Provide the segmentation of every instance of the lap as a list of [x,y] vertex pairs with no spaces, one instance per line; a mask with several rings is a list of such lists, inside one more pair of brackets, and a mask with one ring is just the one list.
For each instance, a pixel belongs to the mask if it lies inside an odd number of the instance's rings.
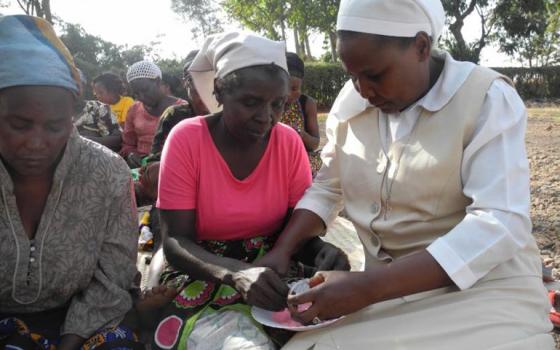
[[[0,320],[0,347],[5,348],[20,349],[49,350],[56,349],[61,337],[59,333],[60,325],[56,325],[50,329],[45,328],[43,325],[38,328],[32,322],[28,324],[24,321],[16,317],[9,317]],[[138,342],[138,338],[131,329],[123,325],[120,325],[115,327],[105,328],[98,331],[85,341],[81,349],[84,350],[93,350],[101,348],[106,349],[118,349],[125,350],[144,349],[144,346]]]
[[383,349],[413,349],[417,350],[458,349],[494,349],[499,350],[534,349],[553,350],[554,346],[553,338],[547,333],[552,329],[546,314],[549,308],[542,282],[534,277],[508,279],[484,282],[464,291],[453,290],[435,291],[426,294],[396,299],[373,305],[356,313],[329,327],[310,332],[297,334],[283,349],[290,350],[307,349],[314,345],[316,350],[325,349],[356,349],[376,347]]

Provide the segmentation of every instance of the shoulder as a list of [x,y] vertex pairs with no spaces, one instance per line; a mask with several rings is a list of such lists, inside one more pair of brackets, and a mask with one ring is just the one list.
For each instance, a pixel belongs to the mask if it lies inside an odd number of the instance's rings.
[[132,98],[128,96],[122,96],[119,102],[118,103],[128,106],[130,106],[135,103],[135,100]]
[[204,117],[195,117],[186,119],[178,123],[171,131],[169,135],[169,142],[178,142],[182,143],[187,142],[201,142],[203,136],[207,131],[206,121]]
[[162,122],[170,118],[183,118],[183,119],[195,117],[196,116],[194,110],[188,102],[184,101],[183,103],[176,105],[172,105],[167,108],[163,113],[161,118]]
[[318,105],[317,104],[316,100],[312,97],[311,96],[302,94],[301,97],[302,95],[301,102],[302,100],[305,106],[306,107],[310,106],[310,107],[314,106]]
[[143,109],[143,105],[142,102],[138,101],[136,101],[132,103],[129,109],[129,112],[138,111]]
[[277,123],[274,127],[272,131],[275,139],[275,143],[282,146],[284,149],[286,145],[294,146],[298,146],[301,142],[301,138],[299,134],[295,130],[289,126],[282,123]]
[[75,168],[86,178],[96,179],[100,180],[102,179],[106,180],[106,186],[115,189],[130,181],[130,170],[123,158],[116,153],[98,143],[89,140],[80,136],[72,136],[77,137],[74,141],[80,149],[79,156],[75,164]]

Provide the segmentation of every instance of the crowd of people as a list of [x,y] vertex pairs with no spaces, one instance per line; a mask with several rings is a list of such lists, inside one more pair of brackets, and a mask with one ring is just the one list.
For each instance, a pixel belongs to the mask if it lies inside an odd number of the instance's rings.
[[[188,54],[181,80],[167,76],[151,61],[139,61],[128,68],[125,82],[113,73],[104,73],[90,81],[97,100],[84,101],[82,91],[89,83],[47,21],[31,16],[0,16],[0,221],[0,347],[13,350],[124,349],[285,349],[289,350],[328,349],[554,349],[548,303],[529,215],[529,172],[524,143],[526,109],[508,77],[471,63],[459,62],[435,46],[446,21],[440,0],[342,0],[337,18],[337,50],[349,80],[332,106],[327,122],[327,142],[321,151],[316,101],[301,92],[305,82],[305,63],[282,43],[251,33],[234,31],[208,36],[200,49]],[[345,252],[320,238],[342,210],[353,224],[364,247],[365,270],[352,272]],[[149,224],[155,236],[148,286],[142,289],[136,264],[139,229],[138,206],[150,205]],[[252,318],[251,307],[274,311],[288,310],[294,320],[309,326],[344,317],[328,327],[299,333],[264,326]],[[309,290],[291,294],[287,281],[308,279]],[[180,87],[187,91],[185,100],[173,96]]]

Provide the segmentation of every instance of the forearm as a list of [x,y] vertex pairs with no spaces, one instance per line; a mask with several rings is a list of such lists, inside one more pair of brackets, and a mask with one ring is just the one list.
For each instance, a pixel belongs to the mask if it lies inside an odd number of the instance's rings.
[[432,257],[428,251],[422,250],[420,252],[398,259],[391,263],[373,268],[363,273],[361,292],[367,296],[367,305],[391,299],[453,285],[452,281],[436,260]]
[[232,276],[235,272],[252,267],[251,265],[235,259],[221,257],[207,251],[188,238],[184,237],[169,237],[164,239],[164,249],[165,255],[169,263],[178,270],[186,272],[195,279],[207,280],[219,283],[224,283],[233,286],[232,280]]
[[320,137],[311,135],[304,130],[303,129],[300,133],[303,142],[305,147],[308,152],[314,151],[319,147],[320,141]]
[[273,249],[281,252],[285,255],[291,256],[298,252],[307,241],[322,234],[326,228],[322,219],[313,212],[306,209],[298,209],[293,212],[290,220],[283,231],[275,244]]

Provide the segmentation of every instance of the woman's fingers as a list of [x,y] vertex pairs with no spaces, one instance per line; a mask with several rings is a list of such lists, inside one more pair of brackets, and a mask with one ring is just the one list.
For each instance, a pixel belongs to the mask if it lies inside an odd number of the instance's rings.
[[309,279],[309,287],[312,288],[326,281],[327,273],[326,273],[322,271],[318,271],[313,277]]

